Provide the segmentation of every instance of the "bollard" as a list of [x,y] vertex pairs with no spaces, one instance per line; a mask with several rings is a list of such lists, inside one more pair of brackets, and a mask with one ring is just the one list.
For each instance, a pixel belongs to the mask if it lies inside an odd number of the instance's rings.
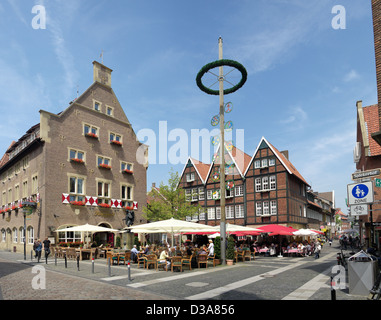
[[333,278],[331,275],[331,299],[332,301],[336,300],[336,291],[333,287]]
[[77,270],[80,271],[79,264],[79,256],[77,256]]
[[128,260],[128,265],[127,263],[128,271],[128,281],[131,282],[132,281],[131,277],[130,264],[130,260]]
[[94,256],[92,259],[92,273],[94,273]]
[[31,261],[33,261],[33,250],[31,250]]
[[65,262],[65,268],[67,268],[67,259],[66,252],[64,256]]
[[55,266],[57,266],[57,253],[55,253]]

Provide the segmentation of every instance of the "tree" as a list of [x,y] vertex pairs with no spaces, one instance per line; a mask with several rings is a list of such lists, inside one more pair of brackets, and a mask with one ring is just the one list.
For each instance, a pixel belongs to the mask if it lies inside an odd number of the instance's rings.
[[180,179],[178,172],[174,172],[172,168],[170,172],[170,177],[167,184],[161,183],[159,188],[153,188],[148,195],[148,205],[142,209],[145,214],[145,218],[150,221],[166,220],[172,218],[183,220],[186,216],[191,216],[195,214],[199,211],[199,206],[192,205],[189,201],[186,201],[184,189],[178,187]]

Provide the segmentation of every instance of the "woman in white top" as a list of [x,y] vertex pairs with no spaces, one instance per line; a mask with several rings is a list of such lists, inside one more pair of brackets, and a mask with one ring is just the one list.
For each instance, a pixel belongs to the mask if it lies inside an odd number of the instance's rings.
[[208,253],[209,251],[208,255],[210,256],[213,256],[214,254],[214,245],[212,240],[209,240]]

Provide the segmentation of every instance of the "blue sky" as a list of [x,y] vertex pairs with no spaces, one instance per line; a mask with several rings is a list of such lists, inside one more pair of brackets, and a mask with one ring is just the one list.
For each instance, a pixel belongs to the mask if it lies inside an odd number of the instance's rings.
[[[158,134],[156,150],[160,141],[169,139],[158,135],[160,121],[166,121],[168,133],[180,128],[190,135],[192,129],[213,129],[209,121],[218,111],[218,97],[205,94],[196,86],[195,79],[198,72],[205,64],[218,59],[218,37],[223,37],[224,58],[239,61],[248,70],[248,80],[241,89],[225,98],[234,103],[234,110],[225,119],[234,121],[234,129],[244,129],[244,151],[252,156],[262,136],[280,150],[289,150],[290,160],[316,192],[335,191],[337,207],[345,209],[346,187],[351,182],[351,175],[355,170],[353,159],[356,129],[356,100],[362,100],[364,106],[377,103],[377,98],[371,6],[370,0],[239,0],[235,1],[217,0],[204,1],[152,0],[139,1],[121,0],[76,0],[56,1],[5,0],[0,3],[0,153],[4,153],[12,140],[17,140],[33,125],[39,122],[39,109],[57,113],[64,110],[73,99],[92,84],[92,61],[100,59],[100,53],[104,50],[104,64],[113,69],[113,88],[136,133],[149,129]],[[146,186],[166,180],[171,167],[181,173],[184,163],[158,164],[158,155],[151,153]],[[36,14],[31,13],[34,5],[43,5],[46,10],[46,29],[34,29],[31,23]],[[331,10],[336,4],[345,7],[346,29],[334,29],[331,23],[335,16]],[[177,142],[167,141],[168,150]]]

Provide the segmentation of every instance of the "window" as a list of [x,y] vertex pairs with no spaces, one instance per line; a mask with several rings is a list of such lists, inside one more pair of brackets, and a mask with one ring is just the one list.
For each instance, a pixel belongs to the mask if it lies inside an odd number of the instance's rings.
[[[38,192],[38,177],[39,176],[35,175],[33,176],[32,177],[32,194],[37,194]],[[16,199],[18,199],[17,197]]]
[[28,240],[28,244],[33,244],[34,242],[34,231],[33,227],[29,227],[27,230]]
[[269,190],[269,178],[267,177],[263,177],[262,180],[262,190]]
[[235,194],[236,198],[238,196],[242,196],[243,194],[243,185],[237,185],[239,186],[235,186]]
[[24,198],[28,197],[28,183],[27,181],[23,181],[22,185],[23,185],[22,193],[22,197]]
[[261,167],[261,163],[260,160],[255,160],[254,164],[254,168],[260,168]]
[[98,167],[107,168],[107,169],[111,169],[111,159],[106,157],[100,156],[98,156],[97,159],[97,163]]
[[271,207],[271,213],[272,215],[276,215],[277,213],[277,202],[276,200],[272,200],[270,203]]
[[198,190],[197,188],[193,188],[192,191],[192,201],[198,201]]
[[123,162],[122,160],[121,165],[121,171],[124,172],[129,172],[129,173],[133,172],[133,164],[131,163]]
[[207,192],[207,199],[209,200],[213,199],[213,190],[212,189],[208,189]]
[[15,185],[15,199],[19,200],[20,198],[20,187],[19,185]]
[[216,207],[216,219],[219,220],[221,219],[221,207]]
[[25,241],[25,239],[24,228],[22,227],[21,226],[19,230],[20,234],[20,243],[24,243]]
[[186,201],[190,201],[191,199],[192,194],[192,190],[190,189],[185,189],[185,197]]
[[123,207],[127,206],[127,202],[129,201],[133,201],[133,187],[128,185],[121,185],[121,195],[122,205]]
[[213,189],[212,197],[215,201],[216,200],[220,199],[220,189],[215,189],[214,191]]
[[236,218],[243,218],[244,216],[244,206],[242,205],[236,205],[235,208],[235,214]]
[[269,166],[275,166],[275,158],[270,158],[269,161]]
[[272,176],[270,176],[270,190],[275,190],[276,188],[276,176],[274,175]]
[[101,112],[101,107],[102,103],[98,101],[93,100],[93,106],[95,111],[97,111]]
[[200,200],[204,200],[205,198],[205,192],[203,187],[199,187],[198,190],[198,199]]
[[122,145],[122,136],[115,133],[113,133],[111,132],[109,136],[110,141],[109,142],[114,144],[121,145]]
[[2,228],[1,235],[1,241],[4,242],[6,241],[6,231],[3,229]]
[[113,116],[114,114],[113,108],[109,106],[107,106],[106,113],[108,116]]
[[84,135],[89,136],[96,138],[98,138],[99,134],[99,129],[96,127],[91,125],[85,124],[84,125]]
[[187,173],[186,176],[186,181],[189,182],[193,182],[195,179],[195,173],[193,172],[189,173]]
[[256,205],[256,214],[257,216],[261,216],[262,214],[262,206],[261,202],[257,202]]
[[107,204],[111,203],[110,202],[111,196],[111,183],[103,181],[98,181],[97,183],[97,187],[98,191],[97,192],[98,200],[98,204],[102,203]]
[[71,176],[69,178],[69,186],[70,202],[75,201],[84,201],[85,194],[84,187],[84,181],[85,181],[83,177]]
[[269,215],[269,203],[268,201],[264,201],[263,204],[263,215]]
[[85,160],[85,154],[84,152],[73,149],[69,149],[69,160],[78,162],[83,163]]
[[58,241],[61,242],[72,242],[81,241],[81,232],[69,232],[62,231],[58,232]]
[[15,227],[13,230],[13,242],[16,243],[18,242],[18,231]]
[[214,207],[210,207],[207,209],[208,213],[208,220],[214,220],[215,218],[215,209]]
[[234,196],[234,189],[226,189],[225,192],[225,198],[230,198]]
[[205,220],[205,210],[204,208],[200,208],[199,211],[199,220]]
[[261,162],[261,167],[263,168],[268,167],[268,159],[262,159]]
[[234,206],[226,206],[226,219],[233,219],[234,217]]
[[261,180],[261,178],[256,178],[255,181],[255,189],[257,192],[261,191],[262,187]]

